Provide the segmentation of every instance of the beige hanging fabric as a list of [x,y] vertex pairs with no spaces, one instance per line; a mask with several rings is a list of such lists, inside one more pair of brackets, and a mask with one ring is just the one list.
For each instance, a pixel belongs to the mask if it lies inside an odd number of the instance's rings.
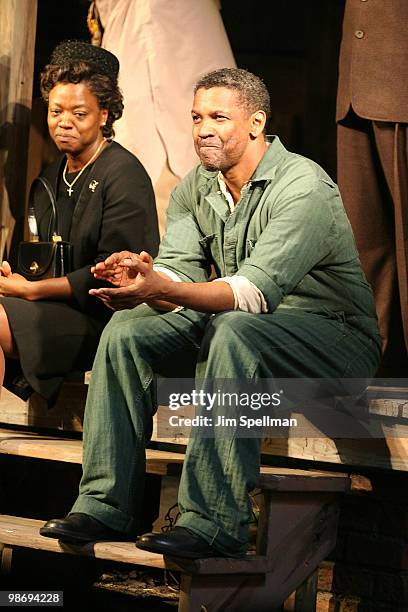
[[155,184],[168,166],[170,173],[181,179],[198,161],[192,144],[191,129],[191,108],[194,82],[204,73],[220,67],[234,67],[235,63],[219,11],[219,3],[214,0],[102,0],[96,0],[96,4],[104,30],[102,45],[116,55],[120,62],[119,84],[124,94],[125,110],[122,119],[115,124],[116,140],[139,157]]

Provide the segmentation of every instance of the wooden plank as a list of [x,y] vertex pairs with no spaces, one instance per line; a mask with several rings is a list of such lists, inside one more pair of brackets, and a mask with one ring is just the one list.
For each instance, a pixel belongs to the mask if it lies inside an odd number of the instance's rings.
[[160,568],[171,567],[170,562],[164,561],[162,555],[151,553],[137,549],[134,542],[105,542],[89,543],[81,546],[77,545],[65,544],[55,539],[43,537],[39,534],[39,530],[45,521],[5,515],[0,515],[0,542],[7,545],[68,554],[79,554],[96,558]]
[[85,407],[87,388],[81,381],[66,381],[62,387],[55,405],[51,409],[47,404],[46,400],[35,392],[27,402],[12,393],[6,388],[2,388],[0,399],[0,424],[9,424],[21,426],[69,431],[82,431],[83,416]]
[[369,478],[356,474],[351,474],[351,491],[356,492],[360,492],[369,493],[373,492],[373,486]]
[[[76,463],[80,464],[82,461],[82,441],[63,438],[59,438],[32,433],[21,432],[4,429],[0,431],[0,454],[4,454],[48,460],[53,460],[71,463]],[[146,449],[146,471],[151,474],[162,475],[167,475],[171,471],[170,466],[174,468],[181,468],[184,458],[184,454],[153,449]]]
[[[78,439],[71,439],[59,437],[47,436],[31,432],[25,432],[0,429],[0,454],[8,454],[18,456],[80,464],[82,460],[82,441]],[[344,491],[349,480],[345,474],[333,472],[326,472],[313,470],[295,470],[288,468],[261,466],[261,472],[260,485],[265,488],[279,490],[296,490],[310,482],[310,490],[323,490]],[[146,453],[147,472],[152,474],[169,475],[169,466],[182,467],[185,454],[147,448]]]
[[[405,399],[407,390],[402,388],[392,389],[401,397],[390,399],[370,399],[370,413],[374,415],[380,415],[384,417],[383,424],[390,416],[390,426],[383,426],[384,438],[331,439],[316,431],[316,437],[302,437],[294,430],[288,432],[288,438],[264,438],[262,445],[262,451],[263,455],[269,455],[348,466],[367,467],[403,471],[408,471],[408,428],[399,424],[399,430],[401,434],[397,437],[395,433],[393,418],[397,415],[400,419],[408,415],[408,403]],[[168,426],[166,410],[159,408],[155,420],[154,429],[152,439],[159,442],[174,443],[184,445],[188,443],[188,428],[176,428]],[[189,417],[193,415],[192,407],[183,407],[180,416]]]
[[[267,438],[263,441],[262,450],[264,454],[340,465],[376,468],[403,471],[408,471],[408,437],[395,437],[392,424],[385,432],[385,439],[345,439],[333,440],[322,435],[318,437],[300,437],[294,432],[289,432],[289,438]],[[82,430],[83,399],[81,406],[78,400],[74,399],[77,387],[72,383],[66,387],[66,395],[59,406],[49,410],[45,404],[41,407],[38,402],[32,407],[4,389],[0,401],[0,421],[6,424],[13,424],[52,428],[63,430]],[[188,432],[166,426],[166,412],[160,406],[154,421],[154,428],[152,440],[161,443],[174,443],[185,446],[188,442]],[[387,399],[382,400],[381,414],[393,416],[397,412],[400,417],[408,413],[403,396],[407,389],[397,388],[394,391],[400,395],[400,399],[394,398],[392,407]],[[183,407],[181,416],[192,417],[192,408]],[[372,412],[378,414],[380,410],[379,405],[380,400],[375,399]],[[381,389],[373,389],[378,394]]]
[[82,442],[79,440],[73,440],[62,438],[56,438],[33,433],[25,433],[9,430],[0,430],[0,453],[13,455],[17,456],[60,461],[71,463],[82,463]]
[[275,612],[270,603],[270,593],[264,588],[265,582],[264,575],[226,575],[222,573],[210,575],[202,575],[182,573],[181,578],[179,605],[178,612],[250,612]]
[[10,247],[11,235],[14,229],[13,241],[17,242],[23,238],[23,233],[27,187],[26,183],[28,140],[29,133],[32,91],[34,64],[34,53],[37,7],[37,0],[0,0],[0,55],[1,59],[0,82],[0,124],[2,135],[2,146],[0,150],[0,169],[5,172],[0,171],[0,208],[1,212],[0,257],[2,257],[5,246]]
[[408,438],[396,438],[391,436],[384,439],[346,439],[334,440],[326,437],[310,438],[304,438],[294,437],[287,439],[270,438],[263,441],[262,452],[276,456],[348,466],[366,467],[400,471],[408,471]]
[[305,494],[300,492],[290,492],[280,493],[273,491],[265,491],[264,508],[260,516],[257,546],[258,552],[266,555],[268,559],[268,572],[265,583],[269,583],[270,603],[271,608],[279,606],[318,566],[335,547],[339,512],[338,503],[339,496],[332,493]]
[[[408,402],[404,399],[374,398],[369,401],[368,414],[377,419],[378,427],[377,434],[386,438],[391,437],[408,437]],[[168,443],[187,444],[189,439],[190,427],[184,424],[186,419],[191,419],[195,414],[194,406],[182,406],[177,411],[178,421],[183,424],[176,426],[170,425],[169,417],[174,415],[164,406],[159,406],[155,418],[152,439]],[[281,440],[306,439],[300,437],[307,435],[313,439],[330,439],[312,423],[300,413],[293,412],[290,416],[302,424],[300,432],[296,427],[288,428],[287,435]],[[268,445],[264,444],[263,452],[268,453]],[[367,439],[373,439],[368,437],[368,433],[364,430]],[[384,417],[380,423],[377,417]],[[397,426],[395,419],[399,419]],[[265,437],[266,441],[272,438]]]
[[287,492],[293,491],[312,492],[345,492],[350,490],[351,482],[350,478],[346,474],[336,473],[329,474],[324,472],[301,470],[296,470],[284,468],[271,468],[261,468],[261,474],[257,485],[264,490]]
[[296,589],[295,604],[295,612],[310,612],[311,610],[315,610],[316,606],[317,595],[318,577],[318,570],[316,570]]
[[[220,612],[227,609],[236,612],[243,610],[256,610],[264,612],[281,609],[285,599],[317,569],[319,564],[335,546],[338,515],[337,496],[330,494],[307,495],[290,493],[266,492],[266,513],[261,511],[258,546],[258,552],[263,552],[266,565],[265,575],[255,575],[248,571],[236,572],[235,576],[228,575],[225,565],[228,561],[235,569],[240,562],[243,570],[245,561],[250,571],[252,563],[261,560],[262,556],[254,557],[253,562],[248,557],[242,561],[213,559],[203,560],[209,571],[191,572],[188,564],[180,566],[188,575],[182,574],[179,611],[187,612],[204,608]],[[314,610],[314,606],[307,606],[313,599],[313,585],[309,583],[308,601],[304,596],[303,607],[304,612]],[[218,564],[218,572],[214,571]]]
[[193,560],[183,558],[172,558],[171,561],[175,569],[188,573],[203,575],[210,575],[227,574],[231,575],[238,574],[263,574],[267,571],[268,563],[266,557],[262,555],[247,554],[246,557],[238,559],[222,557],[218,558],[197,559]]
[[[167,407],[163,406],[159,406],[155,415],[153,425],[152,440],[168,444],[170,443],[186,445],[188,444],[190,428],[186,427],[173,427],[169,425],[169,411]],[[180,421],[185,418],[191,418],[195,415],[195,410],[193,406],[182,406],[177,410],[177,414],[180,419]]]
[[98,542],[81,545],[67,544],[55,539],[41,536],[38,531],[45,521],[7,515],[0,515],[0,543],[7,545],[49,551],[58,553],[77,554],[108,560],[159,568],[166,568],[194,573],[211,574],[225,573],[230,574],[249,573],[254,574],[265,573],[266,561],[264,557],[258,557],[249,555],[243,559],[216,558],[192,560],[163,558],[163,556],[138,549],[133,542]]

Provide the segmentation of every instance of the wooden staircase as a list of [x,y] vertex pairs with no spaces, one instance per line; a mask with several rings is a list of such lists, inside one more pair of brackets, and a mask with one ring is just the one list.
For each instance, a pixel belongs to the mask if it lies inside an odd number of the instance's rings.
[[[73,545],[40,536],[39,528],[48,517],[43,521],[16,516],[0,515],[0,534],[1,566],[4,572],[10,566],[13,548],[25,548],[70,555],[79,555],[140,566],[171,569],[181,572],[179,612],[210,612],[254,610],[261,612],[280,608],[292,592],[296,591],[296,612],[312,612],[315,608],[318,564],[326,558],[335,545],[340,497],[352,488],[352,479],[345,474],[262,466],[258,484],[262,495],[257,538],[256,551],[242,559],[216,558],[194,560],[167,558],[137,549],[133,542],[101,542]],[[81,440],[3,429],[0,433],[0,454],[80,464],[82,455],[82,444]],[[147,448],[146,472],[160,476],[179,473],[185,454]]]

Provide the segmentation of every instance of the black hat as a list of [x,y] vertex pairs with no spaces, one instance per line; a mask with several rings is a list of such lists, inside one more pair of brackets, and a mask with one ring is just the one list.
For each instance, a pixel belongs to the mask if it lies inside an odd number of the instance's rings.
[[50,64],[58,66],[63,66],[70,63],[78,61],[83,61],[93,65],[99,72],[109,77],[114,81],[117,80],[119,69],[119,62],[115,55],[105,49],[82,41],[72,40],[67,40],[59,44],[54,50],[51,55]]

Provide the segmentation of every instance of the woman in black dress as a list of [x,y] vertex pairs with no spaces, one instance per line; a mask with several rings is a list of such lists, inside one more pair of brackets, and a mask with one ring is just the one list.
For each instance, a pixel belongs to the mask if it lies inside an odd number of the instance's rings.
[[[113,252],[123,250],[157,252],[159,239],[155,201],[150,179],[137,157],[113,141],[113,122],[120,117],[123,109],[122,98],[117,82],[119,66],[117,58],[106,50],[79,41],[67,41],[56,48],[41,78],[42,95],[48,106],[48,126],[51,137],[63,155],[43,172],[56,193],[59,229],[62,239],[73,243],[73,271],[64,277],[33,281],[13,272],[5,261],[0,268],[0,378],[4,373],[4,357],[18,357],[27,385],[48,399],[54,398],[66,374],[71,371],[90,369],[101,332],[112,313],[87,292],[102,285],[91,274],[90,267]],[[33,195],[38,238],[46,241],[50,222],[51,206],[45,191],[38,187]]]

